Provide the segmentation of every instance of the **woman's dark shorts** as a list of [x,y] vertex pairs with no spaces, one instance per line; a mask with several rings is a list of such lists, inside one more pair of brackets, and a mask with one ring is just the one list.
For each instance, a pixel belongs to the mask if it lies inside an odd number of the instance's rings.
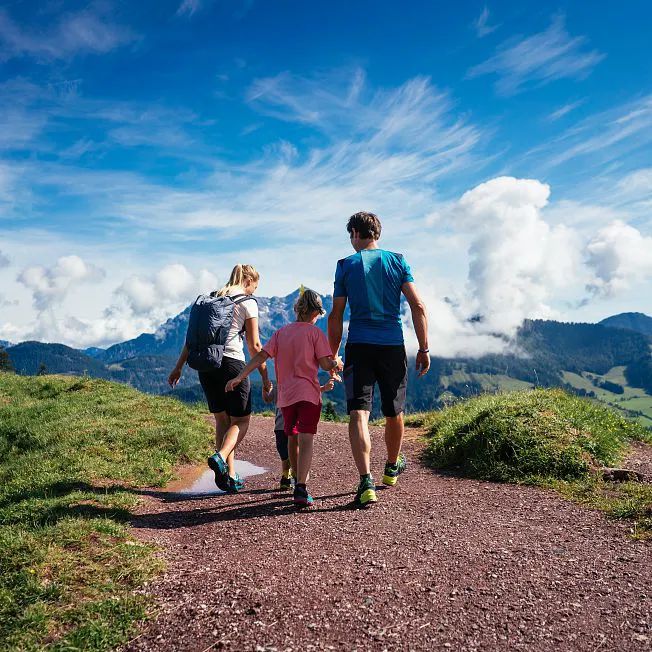
[[202,387],[211,413],[226,412],[228,416],[237,417],[247,416],[251,414],[251,403],[250,382],[249,378],[243,380],[233,392],[225,392],[226,383],[237,376],[245,366],[245,362],[227,357],[223,357],[221,368],[208,372],[198,372],[199,378]]
[[384,416],[389,417],[397,416],[404,411],[407,385],[407,357],[404,345],[384,345],[351,343],[346,345],[343,375],[347,401],[347,412],[354,410],[365,410],[371,412],[373,403],[374,385],[378,383],[381,399],[381,409]]

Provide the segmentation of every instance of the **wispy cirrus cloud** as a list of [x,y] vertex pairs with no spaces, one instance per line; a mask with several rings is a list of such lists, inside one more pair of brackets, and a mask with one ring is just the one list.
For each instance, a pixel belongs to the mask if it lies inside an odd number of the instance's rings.
[[485,5],[481,13],[472,24],[478,38],[481,38],[495,31],[500,26],[499,24],[489,25],[489,19],[490,13],[488,7]]
[[648,95],[604,111],[598,112],[580,121],[543,145],[531,150],[527,156],[543,154],[547,167],[554,167],[575,159],[589,159],[590,166],[605,166],[617,160],[630,166],[638,154],[649,163],[649,159],[646,155],[652,142],[652,95]]
[[104,54],[116,48],[130,43],[137,39],[137,35],[129,27],[116,23],[107,15],[102,6],[96,4],[80,11],[64,13],[59,18],[55,25],[43,31],[31,30],[16,23],[5,9],[0,9],[0,61],[6,61],[18,57],[29,56],[41,61],[67,60],[79,54]]
[[567,115],[583,104],[583,100],[579,100],[574,102],[568,103],[551,112],[547,117],[548,120],[552,122],[556,121]]
[[563,15],[559,15],[554,17],[549,27],[542,32],[518,39],[509,39],[498,46],[496,53],[487,60],[469,69],[466,77],[471,78],[489,74],[498,76],[495,88],[500,95],[512,95],[522,91],[529,85],[543,85],[562,78],[583,78],[606,56],[596,50],[586,49],[587,40],[584,36],[573,37],[567,32]]

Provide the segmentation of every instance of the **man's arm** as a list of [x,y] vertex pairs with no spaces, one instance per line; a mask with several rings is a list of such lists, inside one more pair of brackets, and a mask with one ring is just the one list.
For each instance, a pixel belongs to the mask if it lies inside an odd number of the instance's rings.
[[416,367],[420,377],[426,374],[430,366],[430,359],[428,351],[428,328],[426,308],[413,282],[407,282],[402,285],[402,291],[407,301],[411,311],[412,320],[415,332],[419,345],[419,351],[416,358]]
[[333,306],[328,318],[328,340],[334,357],[337,357],[341,344],[343,332],[343,320],[347,299],[346,297],[333,297]]

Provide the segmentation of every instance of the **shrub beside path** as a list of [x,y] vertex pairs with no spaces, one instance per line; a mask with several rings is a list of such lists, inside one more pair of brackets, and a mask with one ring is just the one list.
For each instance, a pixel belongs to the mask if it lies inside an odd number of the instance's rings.
[[[434,472],[417,461],[423,446],[414,436],[405,445],[410,467],[395,488],[379,490],[379,503],[367,512],[350,509],[356,479],[344,424],[322,423],[315,444],[315,460],[310,486],[317,508],[297,514],[288,495],[276,492],[277,465],[272,418],[254,417],[239,457],[272,470],[250,479],[240,495],[191,498],[157,492],[146,498],[133,522],[135,535],[160,545],[169,568],[147,588],[156,603],[156,615],[124,649],[129,650],[402,650],[649,650],[652,646],[652,542],[629,539],[627,523],[608,521],[602,513],[577,506],[548,490],[450,477]],[[374,427],[374,473],[378,482],[382,475],[383,431]]]

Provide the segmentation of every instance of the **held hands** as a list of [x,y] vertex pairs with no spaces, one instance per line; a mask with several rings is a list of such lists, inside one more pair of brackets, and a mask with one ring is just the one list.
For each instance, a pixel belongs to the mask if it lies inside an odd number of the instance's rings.
[[428,353],[423,351],[418,351],[416,358],[416,370],[419,372],[418,375],[420,377],[424,376],[428,371],[430,366],[430,358]]
[[179,381],[181,376],[181,369],[175,367],[170,374],[168,378],[168,384],[173,388],[175,388]]
[[332,371],[339,372],[343,371],[343,361],[342,359],[339,355],[334,357],[334,361],[336,362],[336,366],[334,366]]
[[227,382],[226,386],[225,387],[225,391],[228,392],[234,391],[235,388],[242,382],[243,378],[239,375]]

